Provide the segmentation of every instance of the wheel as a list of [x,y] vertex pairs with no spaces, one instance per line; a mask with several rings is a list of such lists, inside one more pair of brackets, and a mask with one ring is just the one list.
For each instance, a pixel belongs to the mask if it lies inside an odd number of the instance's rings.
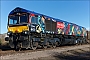
[[47,45],[44,45],[43,48],[46,49],[47,47]]
[[55,48],[60,45],[57,43],[59,42],[55,42],[52,47]]
[[22,43],[19,43],[14,47],[15,51],[21,51],[22,45]]
[[56,47],[59,46],[59,42],[54,43],[56,44]]
[[38,46],[38,42],[33,42],[32,50],[36,50]]
[[44,49],[48,48],[49,44],[49,42],[47,42],[45,46],[44,44],[43,47]]
[[53,44],[52,47],[55,48],[56,48],[56,44]]
[[36,47],[32,47],[32,50],[36,50],[38,48]]
[[80,45],[81,44],[79,40],[78,45]]

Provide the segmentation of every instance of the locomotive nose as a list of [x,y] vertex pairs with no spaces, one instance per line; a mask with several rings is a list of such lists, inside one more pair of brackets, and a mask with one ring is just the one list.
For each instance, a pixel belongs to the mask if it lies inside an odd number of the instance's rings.
[[29,30],[28,26],[11,26],[13,27],[8,27],[8,31],[12,31],[14,33],[20,33],[26,30]]

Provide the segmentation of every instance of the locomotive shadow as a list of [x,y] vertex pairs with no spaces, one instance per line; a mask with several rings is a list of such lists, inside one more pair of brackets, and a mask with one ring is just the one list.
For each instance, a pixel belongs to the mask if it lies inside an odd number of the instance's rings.
[[[58,60],[89,60],[90,58],[90,51],[85,51],[81,49],[78,50],[82,52],[78,52],[73,50],[68,51],[64,53],[65,52],[61,53],[53,52],[56,54],[52,56],[54,57]],[[69,53],[71,54],[66,54]]]
[[9,50],[13,50],[14,49],[10,48],[10,46],[5,45],[1,45],[0,48],[0,50],[5,51]]

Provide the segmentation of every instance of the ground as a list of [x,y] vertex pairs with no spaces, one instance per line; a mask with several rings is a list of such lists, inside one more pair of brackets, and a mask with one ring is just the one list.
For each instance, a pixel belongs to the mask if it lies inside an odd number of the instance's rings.
[[84,48],[86,49],[79,49],[67,51],[59,53],[56,53],[56,55],[52,56],[45,57],[36,59],[31,59],[34,60],[90,60],[90,52],[89,48]]
[[20,52],[15,53],[17,52],[15,52],[13,53],[9,51],[8,54],[4,55],[6,54],[2,55],[1,51],[0,54],[1,54],[0,57],[1,60],[8,60],[6,59],[11,60],[81,60],[79,59],[86,60],[90,60],[90,44],[84,44],[86,45],[81,45],[67,46],[59,47],[55,49],[50,49],[42,50],[38,51],[40,50],[36,51],[24,51],[20,53]]

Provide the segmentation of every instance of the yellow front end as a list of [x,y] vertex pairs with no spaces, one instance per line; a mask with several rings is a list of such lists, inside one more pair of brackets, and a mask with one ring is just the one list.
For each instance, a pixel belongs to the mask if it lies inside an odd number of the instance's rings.
[[12,27],[8,27],[8,32],[10,32],[10,31],[14,33],[18,32],[19,33],[23,32],[24,31],[29,31],[29,30],[28,26],[14,26]]

